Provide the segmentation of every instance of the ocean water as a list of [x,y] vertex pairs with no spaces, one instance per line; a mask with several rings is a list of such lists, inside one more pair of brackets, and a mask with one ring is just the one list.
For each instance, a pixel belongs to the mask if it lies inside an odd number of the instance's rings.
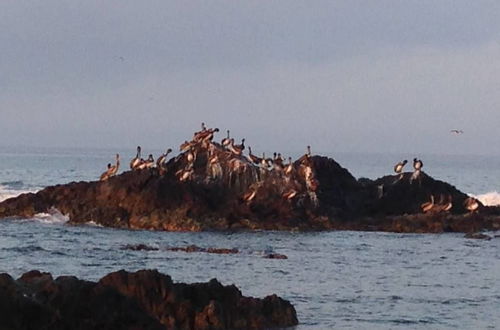
[[[54,276],[71,274],[86,279],[95,280],[112,271],[123,269],[132,271],[144,268],[155,268],[173,277],[174,281],[197,282],[216,278],[224,284],[235,284],[247,295],[261,297],[273,293],[291,301],[296,307],[300,324],[296,329],[326,329],[330,328],[353,329],[493,329],[500,326],[500,237],[488,241],[464,239],[462,234],[404,234],[344,231],[317,233],[263,232],[241,233],[177,233],[108,229],[89,224],[82,226],[67,225],[63,214],[39,214],[34,219],[0,220],[0,272],[6,272],[16,277],[31,269],[50,271]],[[134,156],[135,150],[13,149],[4,147],[0,152],[0,200],[28,191],[35,191],[49,185],[97,178],[118,151],[122,155],[124,167],[128,167],[128,160]],[[434,177],[451,183],[464,192],[481,196],[491,204],[499,204],[500,157],[472,157],[420,155],[427,173]],[[330,154],[357,177],[374,178],[391,173],[394,163],[405,158],[411,160],[410,155],[344,154]],[[193,244],[203,247],[238,248],[241,253],[232,255],[173,252],[166,248]],[[159,251],[134,251],[122,249],[125,244],[145,244],[157,247]],[[269,251],[289,256],[286,260],[266,259],[261,256]],[[160,150],[143,150],[147,153],[159,154]]]

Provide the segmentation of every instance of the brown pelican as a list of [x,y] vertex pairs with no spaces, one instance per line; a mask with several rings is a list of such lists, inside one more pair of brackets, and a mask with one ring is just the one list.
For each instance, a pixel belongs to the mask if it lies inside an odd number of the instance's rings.
[[183,182],[191,179],[194,172],[194,170],[193,169],[189,169],[191,170],[182,171],[181,175],[179,177],[179,181]]
[[231,143],[230,140],[230,132],[231,131],[227,130],[227,137],[223,139],[222,138],[221,145],[225,147],[226,147]]
[[254,200],[255,196],[256,198],[256,194],[257,190],[255,189],[253,189],[247,192],[242,196],[242,200],[248,204],[249,203]]
[[217,132],[220,130],[217,128],[213,129],[207,129],[203,131],[199,132],[196,132],[193,138],[193,141],[196,142],[211,141],[215,132]]
[[193,163],[194,162],[196,158],[196,154],[193,152],[188,152],[186,155],[187,160],[189,163]]
[[292,200],[297,194],[297,190],[293,189],[290,190],[282,194],[282,198],[286,199],[287,200]]
[[262,159],[252,154],[252,151],[250,145],[248,148],[249,152],[249,156],[250,162],[251,160],[254,164],[259,165],[261,163]]
[[237,145],[234,145],[233,143],[233,148],[237,150],[239,150],[239,153],[240,155],[245,148],[245,144],[244,146],[245,140],[245,138],[243,138],[241,144]]
[[403,169],[403,168],[407,163],[408,161],[407,160],[403,160],[402,162],[397,163],[394,167],[394,172],[398,174],[402,173]]
[[421,169],[423,166],[423,162],[420,160],[416,158],[414,158],[413,161],[413,166],[415,170],[421,170]]
[[282,167],[283,163],[283,159],[281,155],[281,153],[278,153],[276,158],[275,161],[276,162],[280,164]]
[[468,197],[464,202],[464,206],[468,211],[472,213],[479,209],[480,205],[479,201],[476,199],[472,197]]
[[156,164],[158,168],[161,168],[164,164],[168,155],[168,154],[172,152],[172,149],[168,148],[164,154],[163,154],[157,159]]
[[183,141],[185,142],[181,144],[179,149],[180,149],[181,152],[184,152],[189,150],[193,147],[193,143],[188,141]]
[[418,179],[420,184],[421,182],[421,169],[423,166],[423,162],[420,160],[416,158],[414,158],[413,163],[414,171],[410,179],[410,183],[414,182],[413,181]]
[[266,169],[268,169],[269,165],[268,161],[265,156],[265,154],[263,151],[262,157],[260,161],[260,164],[261,168]]
[[212,129],[205,131],[209,133],[207,134],[201,138],[202,147],[207,148],[211,145],[212,140],[214,136],[214,133],[218,132],[220,130],[217,128],[213,129]]
[[233,153],[237,155],[241,155],[245,147],[244,144],[245,140],[243,137],[242,142],[240,145],[234,145],[234,139],[231,138],[230,140],[230,144],[228,145],[228,149]]
[[152,153],[151,155],[150,153],[147,160],[141,162],[137,168],[137,169],[141,170],[146,168],[150,168],[154,167],[155,163]]
[[202,122],[201,125],[201,131],[198,131],[194,132],[194,136],[193,134],[194,138],[192,139],[196,139],[197,136],[203,133],[207,130],[204,122]]
[[273,167],[276,172],[280,174],[283,170],[283,162],[281,156],[281,154],[277,154],[276,151],[273,155]]
[[401,180],[403,179],[403,174],[402,172],[404,167],[407,163],[408,162],[407,160],[403,160],[403,161],[398,163],[394,166],[394,170],[396,174],[400,174],[394,183],[396,183]]
[[116,165],[111,165],[110,162],[107,166],[107,170],[100,176],[100,180],[103,181],[104,181],[113,176],[118,172],[120,164],[120,159],[119,154],[116,154]]
[[308,164],[310,162],[311,154],[311,148],[308,144],[306,154],[305,154],[298,159],[298,161],[302,164]]
[[289,157],[288,160],[289,161],[287,165],[285,166],[284,171],[285,175],[289,176],[290,175],[293,173],[293,168],[294,170],[293,166],[292,159],[293,158]]
[[141,162],[141,148],[139,145],[137,148],[137,152],[136,157],[131,160],[130,163],[130,168],[133,170],[137,169]]
[[444,211],[446,212],[450,210],[453,206],[452,200],[452,196],[448,194],[446,200],[442,199],[444,201],[440,202],[440,211]]
[[208,171],[208,176],[213,179],[217,179],[222,178],[223,174],[223,170],[219,162],[219,158],[216,152],[211,152],[209,156],[208,162],[207,173]]
[[434,197],[432,194],[430,197],[430,202],[426,202],[422,204],[421,203],[421,208],[424,213],[428,212],[433,209],[435,204],[434,203]]

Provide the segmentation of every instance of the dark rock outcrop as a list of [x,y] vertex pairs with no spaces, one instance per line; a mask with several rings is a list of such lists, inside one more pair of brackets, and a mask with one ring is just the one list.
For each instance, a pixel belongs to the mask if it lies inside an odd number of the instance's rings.
[[174,231],[233,230],[327,230],[340,229],[409,232],[477,231],[483,229],[500,230],[500,208],[480,206],[471,213],[465,207],[468,196],[447,183],[436,180],[422,172],[418,180],[411,180],[412,173],[404,173],[400,176],[388,176],[375,180],[363,179],[357,180],[333,159],[306,154],[292,164],[286,165],[281,160],[249,160],[232,147],[227,148],[217,143],[195,137],[192,141],[182,145],[183,152],[160,167],[126,172],[99,182],[78,182],[48,187],[36,193],[24,194],[0,203],[0,218],[13,217],[29,217],[56,209],[69,217],[69,223],[77,224],[91,221],[109,227]]
[[492,237],[486,234],[477,232],[472,232],[474,233],[468,233],[463,237],[470,239],[474,239],[491,240],[492,238]]
[[142,244],[127,244],[121,247],[122,250],[143,251],[159,251],[159,247],[155,247],[144,244],[140,243]]
[[241,293],[234,285],[224,286],[214,279],[207,283],[185,284],[172,282],[169,276],[150,270],[144,270],[133,273],[120,271],[109,274],[96,283],[80,280],[72,276],[62,276],[55,279],[48,273],[33,271],[24,274],[16,281],[7,274],[0,274],[0,310],[2,315],[0,329],[260,329],[274,327],[289,327],[298,323],[294,307],[287,301],[273,295],[262,299],[243,297]]
[[215,248],[211,247],[209,248],[204,248],[194,245],[188,245],[190,246],[182,247],[170,247],[166,249],[169,251],[180,252],[188,252],[186,253],[199,252],[217,254],[238,254],[239,250],[235,248]]
[[268,253],[263,256],[263,258],[270,259],[287,259],[289,258],[285,255],[276,253]]

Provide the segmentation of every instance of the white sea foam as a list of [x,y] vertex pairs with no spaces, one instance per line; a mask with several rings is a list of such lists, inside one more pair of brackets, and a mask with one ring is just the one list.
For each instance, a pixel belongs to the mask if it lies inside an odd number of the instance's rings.
[[103,228],[104,226],[93,221],[89,221],[85,223],[86,225],[96,227],[101,227]]
[[34,218],[39,221],[45,223],[63,223],[68,222],[69,218],[68,216],[63,214],[58,210],[56,208],[52,208],[46,213],[41,213],[35,214]]
[[478,199],[483,205],[488,206],[495,206],[500,205],[500,193],[496,191],[492,191],[494,192],[490,192],[482,194],[476,195],[472,195],[473,197]]
[[6,187],[2,185],[0,185],[0,202],[13,197],[16,197],[24,193],[34,192],[35,191],[25,190],[17,190],[9,189]]

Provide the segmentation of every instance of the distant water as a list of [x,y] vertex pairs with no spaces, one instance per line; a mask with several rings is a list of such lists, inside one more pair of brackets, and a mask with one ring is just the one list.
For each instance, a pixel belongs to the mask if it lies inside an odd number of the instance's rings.
[[[462,234],[447,234],[435,235],[352,232],[300,233],[276,232],[230,233],[176,233],[122,230],[103,228],[91,224],[84,226],[68,226],[63,215],[53,212],[32,219],[0,221],[0,271],[16,276],[32,269],[48,271],[55,275],[72,274],[82,278],[95,280],[112,271],[123,269],[132,271],[144,268],[155,268],[172,276],[175,281],[194,282],[217,278],[224,284],[236,284],[245,295],[260,296],[276,293],[294,304],[301,324],[296,329],[323,329],[330,328],[353,329],[478,329],[497,328],[500,321],[500,237],[489,241],[465,240]],[[47,149],[19,150],[0,148],[0,200],[27,191],[35,191],[49,185],[97,178],[112,159],[117,150],[83,150]],[[434,177],[451,183],[464,192],[491,198],[491,203],[499,203],[500,157],[463,157],[420,155],[427,173]],[[335,159],[357,177],[374,178],[391,173],[393,163],[403,158],[412,159],[409,155],[331,154]],[[237,248],[242,252],[233,256],[165,251],[166,247],[191,245],[206,247]],[[140,243],[156,246],[160,251],[130,251],[121,249],[123,245]],[[263,259],[261,254],[272,252],[288,255],[288,260]],[[132,149],[119,151],[124,157],[124,167],[136,151]],[[159,150],[144,150],[158,155]]]

